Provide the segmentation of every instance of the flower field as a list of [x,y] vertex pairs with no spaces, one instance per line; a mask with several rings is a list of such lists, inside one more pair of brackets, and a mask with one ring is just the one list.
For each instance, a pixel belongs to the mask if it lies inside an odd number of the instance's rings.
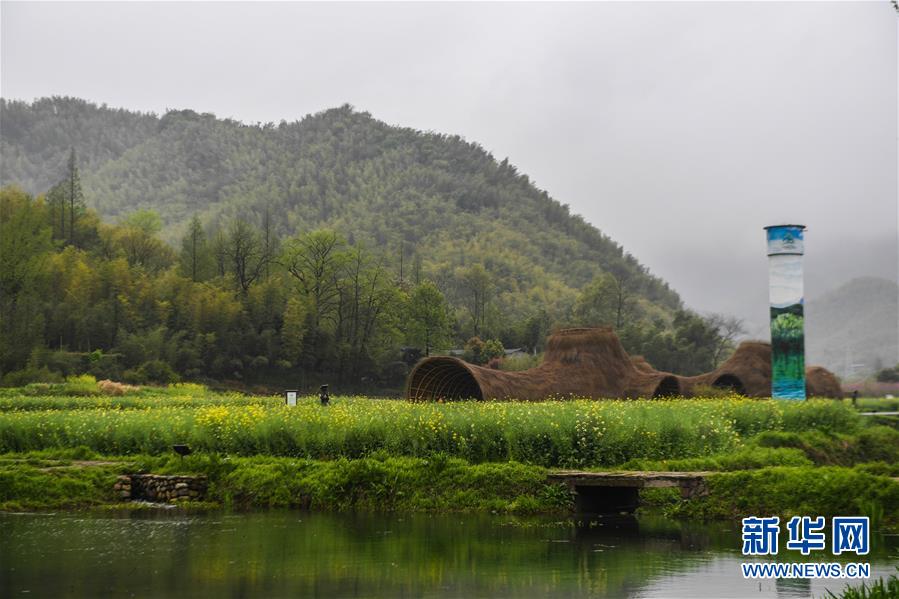
[[438,454],[461,458],[473,463],[515,461],[550,467],[598,467],[618,465],[631,460],[701,457],[739,449],[749,437],[764,431],[808,431],[853,432],[859,428],[859,418],[848,404],[824,400],[801,402],[760,401],[741,398],[627,401],[470,402],[417,404],[396,400],[379,400],[362,397],[333,397],[331,406],[321,407],[315,397],[301,398],[297,406],[288,408],[280,397],[252,397],[211,393],[199,387],[119,397],[6,394],[0,397],[0,453],[83,447],[108,455],[166,454],[174,443],[187,443],[196,451],[246,456],[263,455],[329,459],[384,455],[426,457]]

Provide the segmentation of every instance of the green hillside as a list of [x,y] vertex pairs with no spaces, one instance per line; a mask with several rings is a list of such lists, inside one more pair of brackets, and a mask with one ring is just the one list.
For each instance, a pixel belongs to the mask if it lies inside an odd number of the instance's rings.
[[0,371],[20,382],[39,372],[75,372],[88,368],[105,377],[131,372],[133,380],[169,378],[167,368],[187,378],[239,378],[262,380],[331,371],[335,380],[400,380],[403,363],[415,359],[402,346],[438,351],[461,346],[476,336],[489,343],[471,345],[469,355],[482,363],[502,353],[501,346],[538,350],[551,327],[608,324],[617,328],[627,349],[663,369],[692,374],[712,368],[729,345],[716,323],[684,310],[678,295],[608,237],[535,186],[513,166],[463,138],[390,126],[345,105],[292,122],[251,126],[184,109],[158,116],[111,109],[68,97],[26,102],[0,102],[0,222],[9,251],[0,260],[0,314],[6,343],[0,343]]
[[461,138],[389,126],[347,106],[308,116],[298,122],[251,126],[187,110],[170,112],[161,117],[105,108],[67,97],[26,103],[3,101],[1,107],[2,138],[0,184],[18,184],[32,194],[42,193],[63,176],[70,146],[78,152],[87,204],[107,219],[118,220],[138,208],[153,209],[163,218],[163,237],[173,243],[182,235],[191,216],[197,212],[207,226],[216,226],[237,215],[258,222],[269,209],[276,234],[286,236],[324,226],[375,246],[390,247],[399,260],[401,240],[408,259],[416,253],[429,276],[444,273],[472,261],[482,261],[489,272],[505,279],[505,291],[540,287],[568,297],[603,271],[631,278],[638,294],[669,311],[679,305],[678,296],[609,238],[536,187],[505,160],[500,162],[478,145]]

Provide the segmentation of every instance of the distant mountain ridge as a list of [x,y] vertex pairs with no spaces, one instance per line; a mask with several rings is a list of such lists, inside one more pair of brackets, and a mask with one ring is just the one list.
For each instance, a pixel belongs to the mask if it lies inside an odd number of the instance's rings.
[[139,208],[156,210],[164,222],[163,237],[175,243],[195,213],[208,225],[216,226],[238,216],[259,223],[267,213],[281,236],[328,226],[355,240],[405,253],[438,282],[455,268],[476,262],[484,263],[511,314],[524,313],[524,304],[538,298],[545,305],[572,303],[577,291],[603,271],[628,280],[648,315],[663,315],[682,306],[679,296],[616,243],[537,187],[506,160],[499,161],[483,148],[459,137],[390,126],[346,105],[311,115],[292,123],[249,125],[189,110],[171,111],[162,116],[109,108],[78,99],[54,97],[30,102],[0,100],[0,184],[18,184],[31,193],[42,193],[63,176],[70,146],[77,148],[86,200],[106,218],[118,219]]
[[808,301],[806,307],[806,331],[807,363],[822,365],[843,377],[849,377],[868,374],[876,369],[899,363],[899,287],[895,281],[874,277],[863,277],[854,279],[823,295]]

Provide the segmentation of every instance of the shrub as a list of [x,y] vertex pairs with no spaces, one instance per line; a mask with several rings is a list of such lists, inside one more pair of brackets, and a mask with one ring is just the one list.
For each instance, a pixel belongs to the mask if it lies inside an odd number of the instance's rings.
[[144,371],[139,369],[128,369],[123,372],[122,379],[127,383],[137,385],[147,384],[148,380]]
[[161,360],[153,360],[143,363],[138,371],[141,377],[148,382],[153,382],[161,384],[170,384],[179,382],[181,377],[173,370],[169,364]]
[[506,357],[500,362],[500,369],[507,371],[520,371],[529,369],[538,366],[542,360],[542,354],[534,355],[522,353]]
[[2,385],[6,387],[17,387],[24,386],[31,383],[57,383],[62,382],[63,378],[59,373],[49,370],[47,366],[37,367],[29,366],[22,370],[12,371],[5,374],[2,379]]
[[83,372],[87,369],[89,354],[77,352],[72,352],[60,350],[52,350],[44,348],[38,348],[33,351],[29,359],[29,366],[39,367],[46,367],[52,371],[61,373],[64,376],[68,376]]
[[66,395],[75,396],[88,396],[97,395],[99,392],[96,379],[92,375],[86,374],[67,377],[64,391]]
[[472,337],[466,342],[462,356],[465,361],[475,364],[482,365],[489,363],[494,358],[499,359],[504,356],[504,349],[502,344],[499,340],[491,339],[485,342],[478,337]]

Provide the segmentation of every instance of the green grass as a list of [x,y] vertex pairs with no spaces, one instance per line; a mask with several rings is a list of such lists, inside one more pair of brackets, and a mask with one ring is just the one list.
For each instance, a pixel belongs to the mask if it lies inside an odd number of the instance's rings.
[[573,500],[565,486],[547,482],[545,468],[512,462],[484,464],[473,464],[445,456],[433,456],[429,459],[379,456],[356,460],[341,459],[324,461],[269,457],[225,458],[215,455],[190,456],[183,461],[173,456],[154,456],[102,457],[115,464],[84,467],[65,464],[68,453],[41,452],[37,453],[0,456],[0,510],[41,509],[111,505],[129,506],[114,494],[113,485],[117,475],[124,472],[151,472],[159,474],[204,474],[210,483],[205,506],[245,508],[296,507],[321,510],[407,511],[530,513],[567,512]]
[[[856,400],[856,406],[859,411],[868,412],[893,411],[899,411],[899,398],[873,398],[861,397]],[[843,401],[851,405],[852,399],[844,399]]]
[[665,471],[730,471],[750,469],[774,466],[811,466],[815,464],[801,450],[793,448],[772,448],[752,446],[748,446],[726,453],[694,458],[680,458],[661,460],[636,459],[627,461],[618,468],[624,470]]
[[[707,478],[709,495],[688,501],[679,501],[671,511],[674,515],[691,518],[736,520],[743,517],[761,514],[788,517],[811,514],[829,517],[850,514],[877,516],[893,525],[899,520],[899,482],[887,477],[875,475],[863,469],[834,467],[772,467],[762,469],[718,473]],[[875,529],[881,522],[874,522]]]
[[747,440],[744,446],[732,451],[708,456],[659,460],[631,459],[618,467],[624,470],[693,471],[726,471],[747,470],[775,466],[854,466],[866,472],[880,476],[899,477],[899,431],[889,427],[872,425],[850,434],[812,430],[800,433],[794,432],[772,431],[763,432]]
[[[530,513],[570,513],[573,498],[565,485],[548,482],[546,468],[515,462],[475,464],[440,454],[427,458],[397,457],[380,454],[361,459],[314,460],[267,456],[226,457],[215,454],[189,456],[182,461],[174,455],[99,456],[79,450],[60,450],[0,456],[0,510],[109,506],[132,509],[129,503],[120,503],[111,488],[119,473],[200,474],[207,476],[210,484],[204,507],[251,508],[301,508],[322,511],[400,511]],[[719,473],[708,478],[709,495],[689,500],[681,499],[677,489],[651,489],[641,493],[645,503],[662,507],[676,517],[735,521],[752,514],[789,516],[812,513],[827,516],[852,514],[869,515],[875,529],[886,530],[899,524],[899,483],[861,468],[793,466],[778,466]],[[83,467],[72,461],[84,456],[113,463]]]
[[111,503],[117,501],[113,488],[116,476],[121,469],[116,467],[91,467],[87,468],[67,467],[63,464],[34,463],[30,460],[21,462],[8,460],[0,460],[0,510],[9,511],[28,509],[79,508]]
[[[605,401],[578,400],[531,403],[501,402],[413,403],[338,396],[327,409],[309,399],[292,408],[265,398],[259,399],[206,394],[194,400],[189,395],[135,398],[129,408],[100,403],[98,408],[60,409],[58,404],[72,400],[110,402],[109,398],[22,397],[28,409],[8,409],[4,403],[0,408],[0,453],[83,446],[106,455],[169,453],[172,443],[185,443],[202,452],[247,456],[258,455],[301,457],[310,459],[363,458],[382,451],[394,456],[427,457],[438,452],[473,463],[516,461],[550,467],[598,467],[618,465],[633,459],[657,460],[705,457],[740,449],[748,438],[764,431],[804,431],[809,429],[850,434],[861,428],[861,419],[849,406],[833,401],[782,402],[740,399]],[[36,409],[41,402],[49,409]]]
[[[195,408],[214,406],[262,406],[272,408],[284,405],[283,397],[263,396],[249,396],[235,393],[227,394],[212,393],[200,395],[186,393],[178,394],[167,392],[152,393],[143,389],[140,394],[130,394],[122,396],[112,396],[92,395],[88,396],[66,395],[0,395],[0,412],[45,411],[114,410],[140,410],[169,407]],[[316,398],[305,398],[310,402],[319,400]]]
[[[643,493],[645,499],[682,516],[730,519],[742,513],[867,513],[891,525],[899,519],[899,485],[889,478],[899,476],[899,431],[859,416],[849,403],[821,400],[801,402],[745,399],[736,397],[682,400],[413,403],[357,397],[335,397],[325,409],[313,397],[301,398],[299,406],[285,407],[281,398],[214,393],[196,385],[134,391],[118,397],[101,395],[95,381],[81,377],[58,385],[36,386],[0,393],[0,465],[0,509],[119,505],[111,487],[116,475],[123,472],[196,473],[210,477],[209,505],[237,507],[302,507],[317,509],[549,512],[569,509],[572,501],[566,487],[546,482],[547,468],[606,468],[719,471],[709,482],[709,496],[685,502],[669,489]],[[173,443],[188,443],[196,452],[181,462],[170,450]],[[83,459],[116,462],[80,468]]]
[[890,427],[868,423],[868,426],[851,435],[815,430],[800,432],[769,431],[758,434],[752,441],[756,446],[768,448],[792,448],[799,449],[817,465],[852,465],[864,462],[882,461],[886,463],[899,464],[899,431]]
[[882,578],[870,583],[863,583],[858,586],[850,586],[845,589],[837,596],[829,591],[827,597],[831,599],[899,599],[899,577],[894,574],[889,576],[886,580]]

